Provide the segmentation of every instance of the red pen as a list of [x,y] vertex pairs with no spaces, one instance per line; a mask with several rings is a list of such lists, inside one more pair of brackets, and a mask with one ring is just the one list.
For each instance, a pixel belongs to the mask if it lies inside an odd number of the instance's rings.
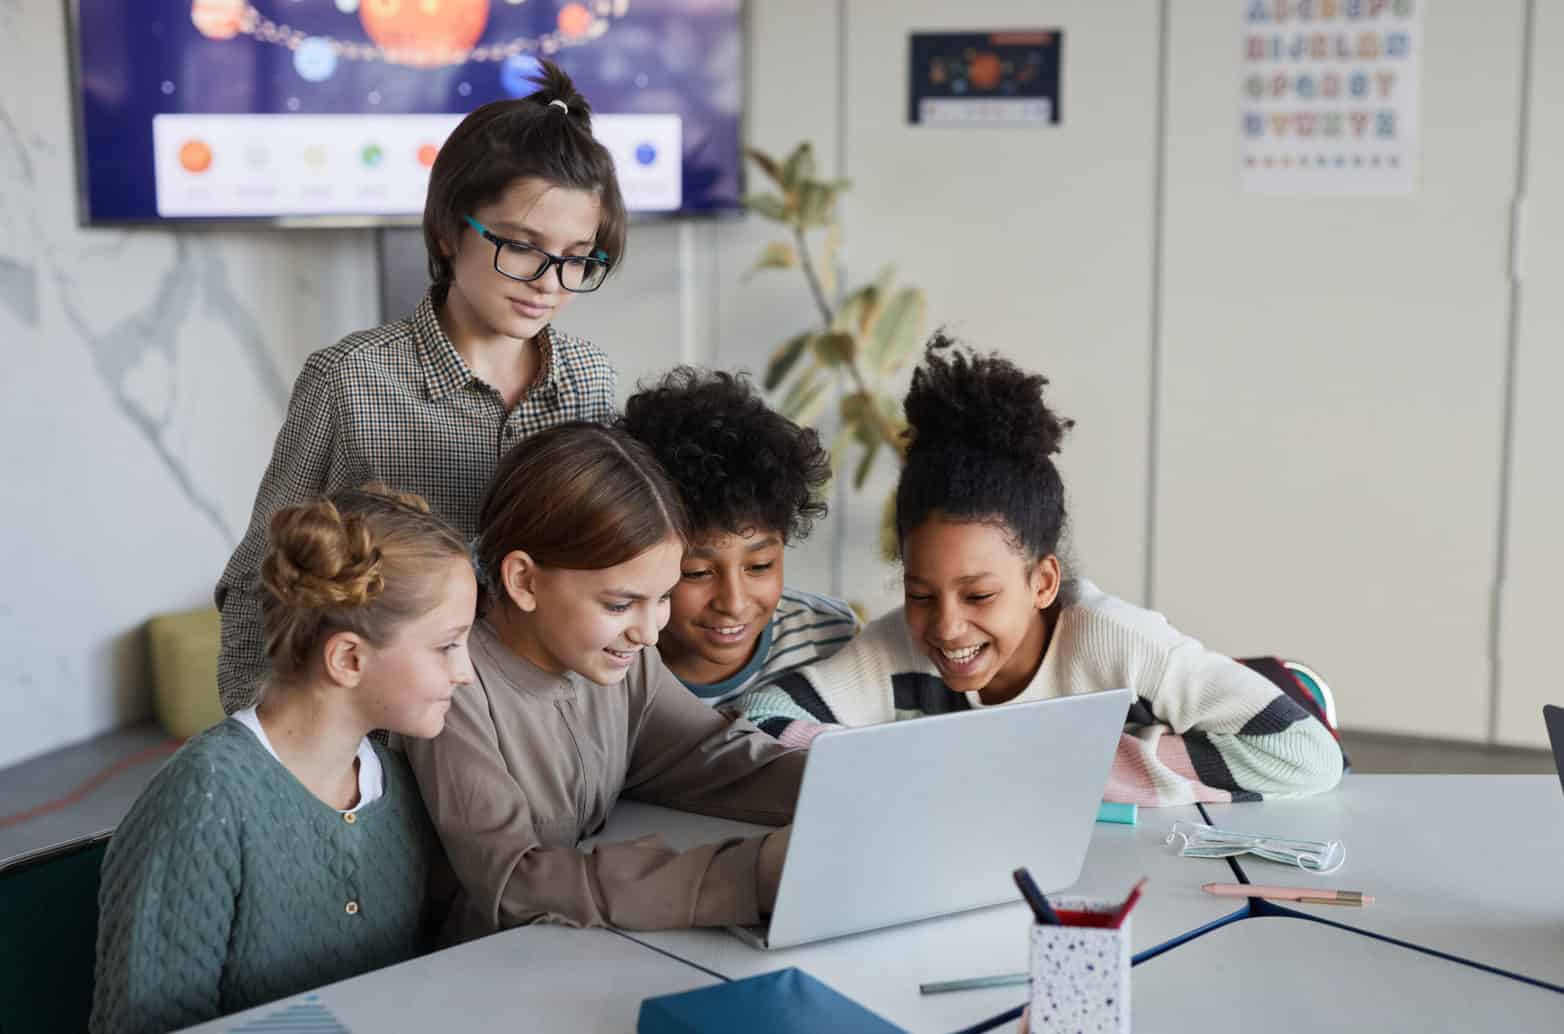
[[1114,929],[1120,928],[1129,913],[1140,898],[1144,887],[1148,881],[1148,877],[1142,877],[1132,888],[1124,901],[1114,913],[1109,924]]

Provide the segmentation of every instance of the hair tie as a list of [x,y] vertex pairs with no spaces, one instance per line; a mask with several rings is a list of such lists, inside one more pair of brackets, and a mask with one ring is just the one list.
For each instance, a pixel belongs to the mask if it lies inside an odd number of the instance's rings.
[[568,115],[569,111],[568,105],[562,100],[558,99],[554,99],[549,102],[549,108],[557,107]]

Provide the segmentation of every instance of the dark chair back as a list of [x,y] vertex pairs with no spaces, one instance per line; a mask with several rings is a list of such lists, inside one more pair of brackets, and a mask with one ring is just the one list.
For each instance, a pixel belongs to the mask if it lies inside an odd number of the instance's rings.
[[79,1034],[87,1029],[93,997],[100,868],[112,831],[105,831],[0,862],[0,1034]]

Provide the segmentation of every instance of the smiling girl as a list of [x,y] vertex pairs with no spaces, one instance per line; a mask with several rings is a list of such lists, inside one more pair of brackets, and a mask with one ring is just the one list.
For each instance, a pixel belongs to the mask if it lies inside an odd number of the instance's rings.
[[482,506],[478,552],[487,608],[471,640],[477,680],[457,693],[445,732],[436,740],[408,743],[408,756],[463,889],[447,937],[457,941],[536,921],[643,929],[754,923],[772,907],[788,831],[674,851],[655,837],[579,851],[578,843],[601,829],[620,794],[669,807],[769,825],[790,822],[805,760],[747,722],[730,720],[692,695],[665,666],[657,649],[690,531],[679,496],[645,446],[622,430],[575,422],[544,431],[523,442],[503,460]]
[[896,494],[896,527],[903,566],[904,607],[881,617],[837,655],[779,683],[820,720],[858,725],[1125,687],[1136,691],[1105,794],[1108,800],[1164,805],[1310,794],[1333,788],[1342,774],[1343,757],[1330,731],[1263,676],[1173,628],[1164,616],[1110,596],[1085,579],[1066,577],[1058,552],[1066,518],[1064,485],[1052,459],[1070,425],[1043,402],[1044,377],[1023,372],[1004,358],[954,352],[950,340],[936,334],[905,398],[910,444]]

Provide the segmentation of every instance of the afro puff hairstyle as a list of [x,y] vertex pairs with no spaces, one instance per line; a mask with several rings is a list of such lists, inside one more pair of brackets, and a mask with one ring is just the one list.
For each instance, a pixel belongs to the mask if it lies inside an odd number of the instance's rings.
[[1020,552],[1034,560],[1057,552],[1066,521],[1064,483],[1051,458],[1074,422],[1060,418],[1043,402],[1044,376],[1027,373],[999,355],[980,355],[961,348],[940,330],[928,342],[922,364],[915,371],[904,403],[909,447],[895,496],[897,543],[934,513],[955,520],[1001,524]]
[[734,534],[754,529],[775,530],[789,544],[806,538],[815,522],[828,513],[822,490],[831,477],[830,458],[814,429],[800,426],[768,407],[745,376],[680,366],[649,387],[645,386],[630,398],[616,424],[649,447],[681,492],[697,534],[717,529]]

